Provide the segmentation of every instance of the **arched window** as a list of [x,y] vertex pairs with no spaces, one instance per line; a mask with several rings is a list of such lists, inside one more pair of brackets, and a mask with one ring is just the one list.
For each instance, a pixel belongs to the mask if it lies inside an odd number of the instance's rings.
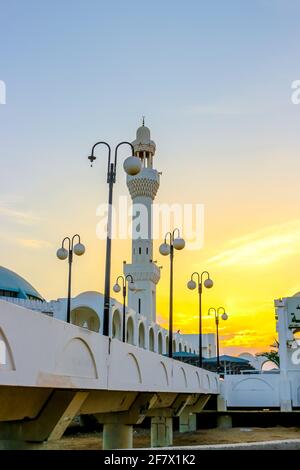
[[150,328],[149,331],[149,350],[153,352],[154,352],[154,333],[153,328]]
[[126,339],[127,343],[132,344],[133,346],[134,342],[134,325],[132,317],[129,317],[127,321],[127,328]]
[[162,334],[160,331],[158,334],[158,352],[159,354],[163,354],[163,343]]
[[112,327],[112,337],[121,340],[122,335],[121,334],[121,317],[120,312],[119,310],[115,310],[113,314]]
[[145,348],[145,328],[143,323],[141,322],[139,326],[139,347],[144,348]]
[[4,342],[5,341],[0,340],[0,365],[5,365],[6,363],[6,346]]
[[71,323],[80,327],[84,327],[92,331],[99,332],[100,330],[100,320],[98,315],[96,311],[89,307],[77,307],[71,311]]

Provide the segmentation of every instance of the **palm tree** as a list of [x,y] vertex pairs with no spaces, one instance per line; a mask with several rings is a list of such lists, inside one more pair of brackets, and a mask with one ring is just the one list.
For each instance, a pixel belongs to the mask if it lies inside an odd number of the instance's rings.
[[279,342],[275,339],[273,344],[269,346],[272,348],[277,348],[275,349],[276,350],[272,349],[270,351],[259,353],[256,354],[257,357],[264,357],[268,359],[268,361],[273,362],[278,368],[280,367],[280,363],[279,352],[278,353],[279,347]]

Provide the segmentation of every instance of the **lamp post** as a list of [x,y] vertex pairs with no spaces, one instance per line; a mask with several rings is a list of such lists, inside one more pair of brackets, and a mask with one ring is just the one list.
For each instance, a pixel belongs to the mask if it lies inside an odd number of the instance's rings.
[[219,317],[220,311],[223,311],[221,317],[224,321],[228,319],[228,316],[224,308],[222,307],[217,308],[219,309],[211,308],[208,311],[208,315],[210,315],[210,312],[213,311],[215,315],[215,319],[217,338],[217,371],[219,371],[220,367],[220,362],[219,343],[219,329],[218,331],[219,325]]
[[122,341],[125,342],[125,327],[126,321],[125,323],[126,313],[126,298],[127,292],[126,283],[128,283],[129,290],[135,291],[135,287],[133,277],[129,274],[125,276],[121,275],[117,277],[115,285],[113,287],[113,291],[117,293],[121,291],[121,287],[119,284],[119,279],[123,280],[122,281],[122,285],[123,305],[123,314],[122,323],[123,321],[122,330]]
[[[195,275],[197,278],[198,287],[199,305],[199,367],[202,368],[202,289],[203,284],[206,288],[210,288],[213,286],[213,282],[208,272],[204,271],[200,274],[197,272],[192,273],[190,281],[188,281],[187,286],[188,288],[192,290],[196,288],[197,286],[196,282],[193,279]],[[207,279],[205,279],[203,283],[203,275],[207,275]]]
[[[185,247],[185,243],[184,239],[180,237],[180,232],[178,228],[174,228],[173,232],[167,232],[165,236],[164,243],[160,245],[159,250],[160,254],[164,256],[170,255],[170,290],[169,313],[169,335],[168,354],[171,359],[173,356],[173,296],[173,273],[174,253],[174,249],[181,250]],[[178,232],[178,236],[179,237],[175,238],[175,232]],[[167,241],[168,236],[170,241],[168,245]]]
[[[65,237],[62,242],[62,246],[57,251],[57,259],[64,260],[68,258],[69,267],[68,280],[68,288],[67,309],[67,322],[70,323],[71,299],[71,285],[73,254],[74,252],[78,256],[84,255],[85,251],[85,246],[81,242],[79,234],[75,234],[72,238],[68,237]],[[74,246],[74,242],[77,237],[79,242]],[[68,244],[68,249],[65,248],[66,241]]]
[[88,157],[93,167],[93,163],[96,158],[94,154],[97,146],[102,145],[106,146],[108,153],[107,178],[107,182],[109,186],[108,207],[107,235],[106,246],[105,278],[104,297],[103,326],[103,334],[107,336],[109,335],[109,320],[110,298],[110,285],[111,263],[111,246],[112,224],[112,210],[113,190],[113,186],[116,181],[116,174],[118,150],[122,145],[129,145],[131,148],[133,156],[126,158],[123,165],[125,172],[129,175],[133,176],[139,173],[141,169],[141,162],[139,158],[134,155],[134,148],[132,144],[125,141],[120,143],[115,147],[114,162],[111,162],[111,148],[109,144],[103,141],[99,141],[93,145],[90,156]]

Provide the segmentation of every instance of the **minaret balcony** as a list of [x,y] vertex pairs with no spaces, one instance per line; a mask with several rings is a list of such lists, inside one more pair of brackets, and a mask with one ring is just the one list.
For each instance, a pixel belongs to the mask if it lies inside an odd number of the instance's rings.
[[135,176],[127,176],[127,185],[132,199],[141,196],[150,197],[153,201],[155,197],[159,188],[160,180],[160,176],[157,170],[150,168],[143,168],[139,174]]
[[157,285],[160,279],[160,268],[154,263],[149,261],[148,263],[138,264],[139,263],[131,264],[124,264],[124,275],[131,274],[135,282],[136,281],[150,281]]

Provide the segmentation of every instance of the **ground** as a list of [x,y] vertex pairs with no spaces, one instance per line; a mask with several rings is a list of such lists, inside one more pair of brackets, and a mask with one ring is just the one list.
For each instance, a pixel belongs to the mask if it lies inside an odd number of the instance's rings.
[[[179,446],[186,446],[206,444],[218,444],[237,443],[261,441],[288,439],[300,439],[300,428],[294,427],[289,428],[278,426],[277,427],[267,428],[249,427],[226,429],[203,429],[196,432],[181,434],[178,432],[174,432],[174,445]],[[89,433],[87,434],[78,434],[71,436],[65,436],[59,441],[45,443],[38,447],[47,450],[100,450],[102,447],[102,433]],[[134,431],[134,448],[150,447],[150,431],[147,429],[138,429]]]

